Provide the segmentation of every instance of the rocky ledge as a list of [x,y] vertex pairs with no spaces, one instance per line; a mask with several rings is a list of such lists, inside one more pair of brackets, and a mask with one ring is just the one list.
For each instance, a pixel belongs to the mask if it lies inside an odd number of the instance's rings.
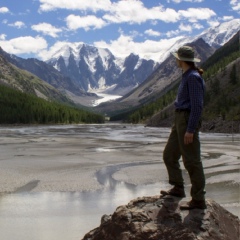
[[123,206],[119,206],[112,215],[104,215],[101,220],[101,225],[97,228],[91,231],[84,236],[83,240],[238,240],[240,236],[239,234],[240,224],[239,218],[226,210],[213,200],[207,198],[207,209],[205,210],[196,209],[187,211],[180,210],[179,203],[185,203],[182,199],[168,196],[161,198],[157,195],[152,197],[146,197],[138,198]]

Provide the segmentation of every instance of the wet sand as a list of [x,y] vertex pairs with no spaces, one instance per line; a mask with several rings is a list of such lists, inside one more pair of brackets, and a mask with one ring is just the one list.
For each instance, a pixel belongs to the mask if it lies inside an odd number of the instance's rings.
[[[145,195],[158,195],[160,188],[168,188],[167,174],[162,159],[162,154],[170,129],[148,128],[138,125],[109,124],[111,125],[78,125],[56,126],[0,127],[0,201],[0,224],[5,226],[4,228],[6,239],[15,239],[10,226],[15,226],[25,239],[33,239],[25,237],[26,228],[32,227],[38,234],[42,228],[47,234],[35,239],[79,239],[86,231],[98,226],[102,214],[110,214],[119,204],[125,204],[133,198]],[[240,140],[240,135],[234,135],[234,142],[232,134],[209,134],[201,133],[202,149],[202,158],[206,176],[206,182],[207,198],[212,198],[236,215],[240,216],[240,196],[239,192],[240,180],[240,156],[239,152]],[[62,224],[69,228],[69,232],[74,233],[75,238],[60,231],[59,234],[50,227],[48,235],[48,221],[53,218],[52,225],[59,229]],[[184,169],[183,173],[186,184],[187,197],[190,198],[190,185],[188,175]],[[27,223],[19,223],[17,217],[24,217]],[[12,203],[19,207],[13,209]],[[42,212],[43,206],[46,212]],[[40,221],[36,225],[34,221]]]
[[149,132],[141,126],[141,132],[131,134],[131,130],[118,125],[109,126],[93,125],[79,125],[77,126],[54,126],[42,127],[44,126],[24,128],[26,127],[0,128],[0,149],[1,153],[0,160],[0,193],[26,191],[37,192],[48,191],[52,192],[61,191],[84,191],[101,189],[103,186],[96,180],[95,173],[102,168],[108,165],[116,165],[121,163],[148,162],[159,161],[162,145],[165,143],[160,144],[158,139],[161,134],[154,136],[150,139],[151,143],[144,141],[144,131]]
[[[127,125],[72,125],[70,126],[51,126],[0,128],[0,150],[1,154],[0,159],[0,193],[5,193],[27,191],[36,192],[51,191],[49,192],[64,191],[90,191],[103,188],[103,185],[96,179],[96,172],[107,166],[125,164],[130,164],[138,163],[134,166],[125,166],[112,175],[116,180],[123,181],[134,184],[143,184],[164,181],[167,179],[165,167],[162,161],[162,152],[167,140],[169,129],[149,128],[145,128],[141,125],[137,126]],[[208,183],[229,182],[239,184],[240,180],[238,177],[240,157],[239,150],[239,136],[235,134],[235,141],[232,143],[232,136],[225,134],[202,134],[202,156]]]

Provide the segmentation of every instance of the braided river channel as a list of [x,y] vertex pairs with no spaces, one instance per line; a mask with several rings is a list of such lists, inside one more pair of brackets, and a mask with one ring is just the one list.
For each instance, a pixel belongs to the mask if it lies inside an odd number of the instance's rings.
[[[100,125],[74,125],[26,126],[0,126],[0,240],[81,240],[87,232],[100,225],[102,214],[112,214],[119,205],[127,204],[131,200],[138,197],[159,195],[160,190],[169,188],[167,172],[162,159],[163,150],[170,132],[169,128],[153,128],[142,125],[114,124],[109,123]],[[236,216],[240,217],[240,134],[200,133],[201,145],[201,154],[206,180],[206,198],[211,198]],[[187,199],[190,199],[190,184],[188,175],[181,162],[186,187]]]

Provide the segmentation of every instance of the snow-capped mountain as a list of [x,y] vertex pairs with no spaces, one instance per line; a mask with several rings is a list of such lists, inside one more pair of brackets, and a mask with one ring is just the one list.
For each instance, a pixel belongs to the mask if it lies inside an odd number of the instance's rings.
[[[126,94],[136,90],[147,82],[150,75],[160,71],[161,79],[156,78],[157,84],[152,83],[152,87],[147,87],[143,92],[132,96],[138,98],[148,92],[157,91],[160,85],[167,85],[170,80],[168,72],[175,71],[172,65],[168,65],[164,63],[169,57],[170,52],[177,50],[182,45],[200,41],[202,48],[196,48],[196,53],[203,61],[219,47],[225,44],[240,28],[240,19],[235,19],[221,24],[219,26],[210,28],[206,30],[199,35],[194,37],[180,37],[173,39],[169,39],[169,47],[164,50],[159,52],[159,60],[145,59],[131,53],[125,58],[119,58],[115,56],[107,49],[98,48],[82,43],[72,43],[59,48],[52,56],[47,63],[33,58],[25,59],[12,55],[2,51],[2,53],[8,61],[20,68],[24,69],[36,75],[56,88],[67,95],[76,102],[87,106],[96,104],[96,100],[106,94],[117,95],[117,97],[124,96],[126,99]],[[115,99],[112,95],[110,99]]]
[[158,63],[161,63],[166,60],[167,57],[169,57],[169,53],[175,51],[180,47],[185,44],[194,42],[201,38],[208,44],[212,47],[217,48],[224,45],[225,43],[229,41],[238,30],[239,32],[240,26],[240,19],[234,19],[230,21],[222,23],[217,26],[209,28],[205,30],[200,34],[194,37],[182,37],[176,38],[176,39],[170,47],[162,52],[159,52],[159,58]]
[[240,27],[240,19],[233,19],[233,20],[217,25],[219,26],[212,27],[206,30],[196,37],[194,40],[201,38],[207,43],[211,46],[215,47],[219,48],[218,47],[222,46],[231,39],[236,32],[239,31]]
[[103,90],[116,91],[121,92],[121,94],[125,93],[141,83],[156,68],[157,64],[152,60],[141,59],[137,55],[131,54],[125,59],[116,58],[108,49],[96,48],[96,47],[87,45],[83,43],[77,45],[75,44],[66,45],[59,49],[47,63],[53,66],[63,74],[71,78],[77,84],[86,91]]
[[91,92],[103,91],[117,94],[118,95],[123,95],[142,83],[157,67],[169,57],[170,52],[174,51],[184,44],[193,42],[201,38],[212,47],[217,48],[224,44],[237,32],[240,27],[240,19],[234,19],[234,20],[220,24],[219,26],[207,29],[199,35],[194,37],[180,37],[175,39],[171,44],[168,49],[161,52],[159,52],[159,59],[158,61],[142,59],[137,55],[131,54],[125,58],[118,58],[111,53],[108,49],[102,49],[82,43],[74,43],[64,46],[57,51],[47,62],[59,71],[66,76],[71,78],[78,86],[86,91]]

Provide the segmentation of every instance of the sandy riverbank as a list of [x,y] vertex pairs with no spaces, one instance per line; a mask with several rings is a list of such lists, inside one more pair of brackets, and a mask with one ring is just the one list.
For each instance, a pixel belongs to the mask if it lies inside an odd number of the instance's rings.
[[[162,154],[170,129],[146,128],[141,125],[116,125],[82,125],[58,126],[0,127],[0,203],[0,214],[1,239],[6,240],[10,239],[14,240],[23,239],[47,240],[80,239],[85,233],[98,226],[103,214],[111,214],[119,205],[126,204],[131,200],[138,197],[158,195],[161,188],[169,188],[166,170],[162,160]],[[240,216],[239,176],[240,162],[239,151],[240,135],[234,135],[234,142],[230,134],[212,134],[202,133],[202,156],[206,177],[207,198],[211,198],[236,215]],[[190,187],[188,175],[184,170],[183,172],[186,183],[186,190],[187,196],[186,200],[190,199]]]
[[[96,190],[103,187],[97,180],[95,176],[96,172],[105,166],[114,164],[153,161],[158,161],[160,156],[161,150],[163,144],[153,143],[149,144],[141,139],[144,135],[139,132],[139,139],[133,140],[127,138],[131,137],[131,132],[126,136],[126,140],[120,139],[125,137],[118,135],[113,136],[108,127],[94,126],[90,128],[82,126],[60,126],[58,127],[51,126],[47,127],[23,127],[1,128],[0,149],[1,153],[0,160],[0,193],[26,191],[39,192],[48,191],[52,192],[61,191],[75,191]],[[125,130],[127,135],[128,130],[121,127],[118,130]]]
[[[140,165],[126,167],[115,172],[113,176],[116,180],[123,181],[134,184],[142,184],[158,182],[167,180],[166,170],[162,160],[162,153],[169,133],[169,129],[149,128],[145,128],[141,126],[133,128],[131,125],[127,127],[121,125],[103,126],[99,125],[85,126],[80,126],[17,127],[9,128],[0,128],[1,137],[0,140],[0,149],[1,153],[0,160],[0,193],[25,191],[40,192],[76,191],[95,190],[103,188],[95,176],[96,172],[106,166],[128,163],[149,163],[149,165]],[[235,184],[239,184],[239,178],[237,177],[239,166],[239,136],[235,135],[235,140],[233,143],[231,135],[215,134],[217,135],[206,134],[202,134],[202,156],[207,178],[207,182],[211,184],[224,181],[229,181]]]

